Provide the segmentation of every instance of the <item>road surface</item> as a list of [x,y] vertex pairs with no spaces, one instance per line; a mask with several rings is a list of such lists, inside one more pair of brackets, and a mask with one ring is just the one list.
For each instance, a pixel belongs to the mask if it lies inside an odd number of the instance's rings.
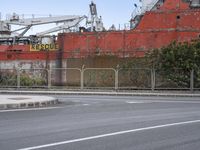
[[44,150],[195,150],[199,149],[200,145],[200,98],[169,97],[159,97],[113,96],[57,96],[64,104],[53,107],[36,109],[12,110],[7,111],[3,110],[0,111],[0,150],[31,150],[35,149]]

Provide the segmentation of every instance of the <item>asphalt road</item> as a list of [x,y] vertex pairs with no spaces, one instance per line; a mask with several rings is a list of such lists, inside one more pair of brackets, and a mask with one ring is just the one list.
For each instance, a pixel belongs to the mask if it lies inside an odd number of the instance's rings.
[[17,150],[21,149],[28,150],[36,149],[47,150],[198,150],[200,146],[200,98],[168,97],[133,97],[111,96],[68,96],[56,96],[64,103],[53,108],[5,111],[0,111],[0,150]]

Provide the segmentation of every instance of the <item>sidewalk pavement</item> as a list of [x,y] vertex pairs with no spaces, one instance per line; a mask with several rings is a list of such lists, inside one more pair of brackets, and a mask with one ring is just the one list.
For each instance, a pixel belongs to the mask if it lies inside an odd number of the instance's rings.
[[58,103],[58,100],[55,98],[47,96],[39,96],[23,95],[0,95],[0,109],[15,109],[26,108],[43,107],[53,105]]
[[68,90],[62,90],[56,89],[58,90],[53,89],[55,90],[31,90],[33,91],[27,90],[0,90],[0,94],[25,94],[48,95],[98,95],[117,96],[163,96],[182,97],[200,97],[200,91],[190,92],[192,91],[144,91],[146,90],[140,91],[136,91],[138,90],[132,91],[124,91],[106,90]]

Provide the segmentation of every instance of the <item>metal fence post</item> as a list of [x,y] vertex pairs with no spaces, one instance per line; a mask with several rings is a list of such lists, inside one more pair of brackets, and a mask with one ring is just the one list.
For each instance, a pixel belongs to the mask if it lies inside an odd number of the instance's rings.
[[114,68],[115,72],[115,89],[116,91],[119,87],[119,64],[116,69],[116,71]]
[[155,69],[151,69],[151,90],[154,91],[155,89]]
[[85,68],[84,64],[81,69],[81,90],[85,89],[84,88],[84,69],[85,71],[84,66]]
[[48,84],[48,89],[52,88],[51,87],[51,68],[49,68],[48,70],[47,68],[48,80],[47,78],[48,82],[47,80]]
[[17,68],[17,88],[20,88],[20,70],[21,69]]
[[194,89],[194,70],[191,70],[190,77],[190,91],[192,91],[193,93]]

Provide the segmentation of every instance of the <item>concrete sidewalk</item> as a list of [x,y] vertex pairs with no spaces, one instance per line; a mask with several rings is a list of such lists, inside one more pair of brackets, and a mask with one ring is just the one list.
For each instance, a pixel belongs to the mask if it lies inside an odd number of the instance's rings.
[[42,95],[98,95],[115,96],[163,96],[182,97],[200,97],[200,91],[193,92],[187,91],[118,91],[110,90],[106,91],[92,90],[55,90],[31,90],[33,91],[25,90],[0,90],[0,94],[21,94],[25,95],[29,94]]
[[47,96],[39,96],[23,95],[0,95],[0,109],[15,109],[26,108],[43,107],[53,105],[58,103],[58,100],[55,98]]

